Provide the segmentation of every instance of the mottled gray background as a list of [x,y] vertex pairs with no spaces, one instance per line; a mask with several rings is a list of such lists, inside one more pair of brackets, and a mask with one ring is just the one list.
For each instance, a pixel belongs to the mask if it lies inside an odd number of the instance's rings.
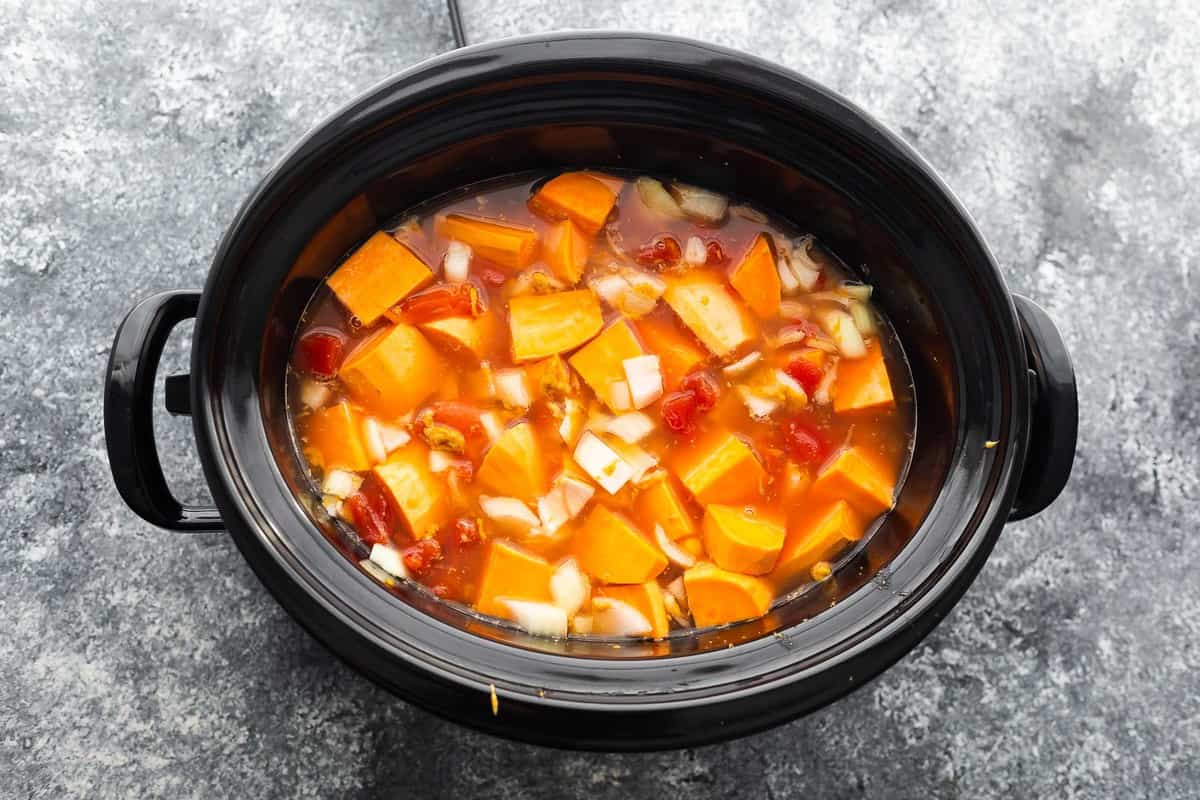
[[[583,3],[579,0],[463,0],[469,36],[475,41],[564,27],[651,29],[712,40],[783,62],[846,94],[911,139],[956,188],[996,250],[1013,287],[1041,301],[1058,321],[1077,361],[1082,418],[1075,478],[1051,512],[1008,528],[973,590],[924,645],[859,693],[805,720],[731,744],[669,754],[602,756],[540,750],[473,734],[398,702],[337,663],[274,604],[225,535],[175,536],[145,526],[124,508],[110,482],[101,429],[101,375],[116,322],[134,300],[157,290],[200,285],[223,227],[268,167],[309,125],[381,78],[452,45],[441,2],[235,0],[223,4],[0,0],[0,795],[7,797],[126,797],[407,796],[424,798],[969,797],[1196,797],[1200,790],[1200,592],[1198,588],[1200,323],[1195,265],[1200,254],[1200,19],[1195,2],[848,2],[837,0]],[[204,497],[187,424],[163,416],[161,438],[180,494]],[[182,367],[187,331],[171,348],[171,366]]]

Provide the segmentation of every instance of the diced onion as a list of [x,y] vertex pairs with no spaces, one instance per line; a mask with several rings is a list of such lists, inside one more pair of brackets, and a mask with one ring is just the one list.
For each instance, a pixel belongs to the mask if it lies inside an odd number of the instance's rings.
[[662,183],[652,178],[643,176],[638,178],[635,183],[640,200],[650,210],[666,218],[675,219],[683,218],[684,214],[679,205]]
[[641,412],[629,412],[608,419],[604,424],[603,431],[615,436],[628,443],[636,443],[642,440],[654,430],[656,424],[649,416]]
[[578,516],[594,494],[594,487],[582,480],[564,473],[559,480],[564,501],[569,518],[574,518]]
[[744,386],[738,386],[738,391],[751,417],[758,420],[766,419],[780,407],[780,403],[775,400],[765,397]]
[[809,333],[803,327],[797,326],[790,326],[782,328],[774,339],[774,344],[776,348],[782,348],[800,344],[804,344],[809,337]]
[[779,311],[781,316],[791,319],[808,319],[811,314],[811,307],[805,303],[794,301],[781,301]]
[[448,282],[461,283],[467,280],[470,265],[472,258],[472,248],[465,243],[455,240],[450,240],[443,262],[445,278]]
[[688,615],[680,606],[676,598],[671,593],[662,590],[664,607],[668,614],[676,623],[682,627],[689,627],[691,623]]
[[624,602],[605,597],[593,599],[593,633],[618,636],[646,636],[652,632],[653,627],[643,614],[632,606]]
[[784,396],[789,405],[796,406],[802,406],[807,404],[808,399],[807,394],[800,383],[782,370],[776,369],[774,377],[777,384],[782,390]]
[[510,497],[494,497],[481,495],[479,499],[479,505],[482,512],[499,526],[520,533],[526,533],[538,526],[539,520],[521,500]]
[[611,408],[616,411],[627,411],[633,408],[628,381],[615,381],[609,385],[609,395]]
[[411,441],[411,435],[401,426],[380,422],[378,425],[378,430],[384,450],[389,454],[406,445]]
[[507,607],[512,619],[517,625],[533,635],[559,637],[566,636],[568,627],[567,614],[558,606],[548,603],[535,602],[502,597],[496,601]]
[[844,308],[848,308],[851,302],[850,298],[838,291],[819,291],[810,293],[805,296],[805,300],[809,302],[823,302],[836,304]]
[[621,458],[615,450],[590,431],[585,431],[581,436],[573,452],[573,457],[577,464],[598,484],[610,494],[614,494],[630,481],[634,474],[633,468]]
[[758,351],[754,351],[740,359],[724,367],[723,371],[726,375],[737,376],[745,373],[762,359],[762,353]]
[[531,405],[532,400],[527,377],[523,369],[515,368],[495,371],[494,378],[497,395],[503,405],[511,409],[525,409]]
[[404,564],[402,554],[398,549],[378,543],[372,546],[368,559],[390,575],[401,578],[408,578],[409,574]]
[[643,355],[623,360],[622,365],[625,373],[632,406],[638,409],[644,408],[659,399],[663,393],[663,381],[659,357],[655,355]]
[[624,295],[630,288],[628,283],[621,275],[607,274],[593,278],[588,284],[593,292],[613,308],[619,308]]
[[687,608],[688,604],[685,585],[682,574],[666,585],[666,592],[676,599],[682,608]]
[[849,313],[839,309],[819,309],[816,316],[822,327],[834,341],[843,356],[849,358],[860,358],[866,355],[866,347],[862,336]]
[[549,584],[550,591],[554,604],[560,608],[569,616],[574,616],[588,599],[591,590],[589,580],[580,569],[574,558],[568,558],[559,565],[551,577]]
[[849,310],[856,326],[861,334],[865,337],[871,336],[877,334],[877,328],[872,313],[865,303],[860,301],[855,300],[850,303]]
[[692,266],[700,266],[705,264],[707,259],[707,249],[702,239],[697,236],[692,236],[687,239],[683,256],[684,262]]
[[826,353],[835,355],[839,353],[837,345],[833,342],[825,338],[812,336],[806,340],[806,346],[820,350]]
[[612,446],[623,462],[629,466],[631,471],[630,480],[636,485],[641,485],[649,474],[658,467],[658,460],[646,450],[635,444],[613,441]]
[[696,560],[692,555],[683,549],[668,537],[661,525],[655,525],[655,538],[659,547],[671,562],[685,569],[694,566]]
[[480,414],[480,422],[485,432],[491,441],[495,440],[503,433],[504,425],[495,411],[488,411]]
[[357,491],[363,480],[361,476],[348,471],[335,469],[328,472],[324,477],[321,488],[322,494],[344,499]]
[[756,209],[749,206],[741,205],[736,205],[729,208],[730,213],[739,217],[758,224],[764,224],[768,221],[766,215]]
[[430,471],[439,474],[447,471],[454,467],[470,463],[463,459],[456,457],[449,452],[443,450],[431,449],[428,458]]
[[818,404],[825,405],[829,405],[832,401],[832,390],[836,380],[837,374],[837,365],[836,360],[824,373],[813,394],[813,401]]
[[676,182],[671,185],[670,190],[671,195],[679,205],[680,210],[689,218],[708,224],[714,224],[721,221],[725,217],[728,206],[727,197],[690,185]]
[[812,237],[802,237],[794,242],[790,254],[789,265],[794,275],[805,291],[811,291],[819,281],[821,274],[821,267],[812,258],[809,251],[814,243]]
[[340,498],[331,495],[327,495],[322,497],[322,505],[329,515],[336,518],[343,518],[343,504]]
[[837,289],[840,293],[844,294],[852,299],[862,302],[868,302],[872,295],[872,288],[870,285],[853,282],[843,282]]
[[581,432],[584,414],[582,405],[576,399],[568,397],[563,401],[563,417],[559,424],[558,431],[561,438],[566,446],[573,446]]
[[796,275],[792,270],[787,257],[781,254],[776,263],[776,270],[780,281],[782,293],[786,295],[792,294],[800,290],[801,285]]
[[590,615],[579,614],[574,617],[571,622],[571,629],[574,633],[586,635],[591,633],[593,628],[593,617]]
[[299,393],[301,403],[307,408],[315,410],[324,406],[332,395],[332,391],[328,385],[311,379],[304,379],[301,383]]
[[386,460],[388,454],[378,422],[374,417],[366,417],[363,422],[362,428],[364,444],[373,463],[378,463]]

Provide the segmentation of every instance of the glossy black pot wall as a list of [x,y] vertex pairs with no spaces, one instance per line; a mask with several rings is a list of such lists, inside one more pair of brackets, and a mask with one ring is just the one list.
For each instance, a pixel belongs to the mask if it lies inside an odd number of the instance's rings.
[[[204,293],[172,293],[151,298],[132,311],[118,332],[109,369],[105,422],[114,479],[132,509],[158,526],[180,530],[227,528],[253,568],[283,606],[333,651],[382,685],[420,706],[501,735],[561,746],[610,749],[664,748],[729,738],[785,721],[830,702],[873,677],[911,649],[959,599],[985,560],[1005,521],[1038,512],[1056,497],[1070,473],[1076,426],[1074,377],[1063,343],[1046,315],[1031,302],[1010,295],[980,235],[948,189],[910,148],[844,99],[782,68],[721,48],[666,37],[624,34],[560,34],[473,47],[427,62],[376,88],[318,127],[269,174],[235,219],[217,252]],[[835,581],[842,598],[832,609],[820,591],[801,596],[753,622],[616,649],[584,640],[544,641],[481,620],[408,586],[389,593],[339,552],[351,548],[312,499],[281,409],[285,360],[301,309],[324,274],[383,220],[411,205],[472,182],[519,171],[577,167],[617,168],[675,175],[746,199],[815,233],[851,265],[862,264],[905,349],[915,380],[917,431],[914,459],[894,512]],[[169,327],[195,313],[191,378],[168,381],[168,407],[193,416],[199,454],[218,509],[183,508],[170,497],[155,454],[150,415],[155,367]]]

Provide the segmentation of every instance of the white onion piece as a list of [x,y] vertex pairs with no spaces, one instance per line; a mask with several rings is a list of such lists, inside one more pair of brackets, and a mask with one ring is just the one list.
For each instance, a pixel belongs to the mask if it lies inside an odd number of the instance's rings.
[[443,473],[457,466],[464,466],[469,463],[464,459],[459,458],[446,451],[440,450],[430,450],[428,458],[430,471],[437,474]]
[[868,302],[872,295],[872,288],[870,285],[853,282],[843,282],[837,289],[837,291],[855,300],[862,302]]
[[539,520],[521,500],[510,497],[496,497],[481,495],[479,499],[479,505],[482,512],[499,526],[508,530],[520,533],[527,533],[539,525]]
[[806,346],[817,349],[829,354],[836,355],[840,352],[835,343],[825,338],[812,336],[806,340]]
[[593,632],[597,634],[619,636],[646,636],[652,632],[653,626],[640,611],[624,602],[605,597],[601,597],[593,599]]
[[537,511],[541,524],[541,531],[551,535],[557,532],[570,518],[561,487],[556,485],[552,487],[549,493],[537,500]]
[[705,264],[707,259],[707,249],[703,241],[697,236],[691,236],[687,240],[683,256],[684,262],[692,266],[700,266]]
[[624,442],[632,444],[639,442],[652,432],[655,427],[654,421],[647,415],[639,411],[625,413],[608,419],[604,424],[601,432],[606,432],[619,438]]
[[609,405],[615,411],[627,411],[633,408],[629,385],[627,381],[615,381],[609,385]]
[[336,518],[344,518],[343,515],[344,508],[341,499],[335,496],[327,495],[322,497],[322,505],[329,515]]
[[832,401],[832,390],[836,380],[837,374],[837,365],[836,361],[830,367],[826,369],[820,381],[814,391],[812,399],[814,403],[822,405],[829,405]]
[[322,494],[342,498],[348,497],[357,491],[362,482],[362,477],[348,471],[335,469],[330,471],[325,475],[321,488]]
[[363,422],[363,434],[364,444],[373,463],[378,463],[386,460],[388,453],[378,421],[373,417],[366,417]]
[[800,383],[782,370],[776,369],[774,376],[777,384],[781,389],[786,401],[793,405],[806,405],[808,399],[807,394]]
[[495,371],[494,378],[497,396],[503,405],[511,409],[524,409],[529,407],[532,402],[531,394],[526,374],[523,369],[516,368]]
[[411,436],[405,428],[401,426],[380,422],[378,425],[378,430],[384,450],[389,454],[406,445],[411,441]]
[[737,389],[751,417],[757,420],[764,420],[770,417],[780,406],[779,402],[756,393],[748,387],[740,386]]
[[877,334],[877,328],[872,314],[866,304],[860,301],[855,300],[850,303],[849,310],[856,326],[861,334],[865,337],[871,336]]
[[776,263],[777,272],[781,286],[781,290],[784,295],[790,295],[800,290],[801,286],[800,282],[796,275],[793,271],[787,258],[781,254]]
[[666,218],[675,219],[682,219],[684,215],[677,202],[661,183],[655,179],[643,176],[638,178],[635,183],[640,200],[650,210]]
[[663,381],[659,357],[655,355],[644,355],[623,360],[622,365],[626,376],[632,407],[639,409],[644,408],[659,399],[663,393]]
[[728,206],[728,200],[723,196],[691,185],[680,183],[672,183],[669,191],[679,205],[680,210],[689,218],[708,224],[713,224],[719,222],[725,217]]
[[402,554],[398,549],[382,544],[374,544],[370,552],[369,560],[390,575],[401,578],[408,578],[409,574],[404,564]]
[[815,315],[818,321],[834,342],[843,356],[849,358],[860,358],[866,355],[866,347],[862,336],[849,313],[839,309],[819,309]]
[[299,393],[301,403],[307,408],[315,410],[324,406],[332,395],[332,391],[328,385],[311,379],[304,379],[301,383]]
[[559,480],[564,501],[569,517],[574,518],[578,516],[594,494],[595,490],[590,484],[573,476],[562,474]]
[[491,441],[497,439],[503,432],[505,426],[495,411],[488,411],[480,414],[480,422],[485,432]]
[[622,460],[630,467],[631,473],[630,480],[636,485],[641,485],[649,474],[658,467],[658,460],[646,450],[635,444],[613,441],[612,447]]
[[661,525],[655,525],[655,539],[660,548],[671,562],[685,569],[695,566],[695,558],[668,537]]
[[819,281],[821,273],[821,267],[812,258],[809,251],[813,243],[812,237],[803,237],[794,241],[788,262],[789,266],[797,280],[805,291],[811,291]]
[[812,309],[808,304],[796,301],[782,301],[779,308],[780,315],[786,318],[793,319],[807,320],[810,317]]
[[837,291],[819,291],[810,293],[805,296],[805,300],[811,302],[818,302],[833,303],[845,308],[849,308],[852,299]]
[[739,217],[758,224],[764,224],[768,221],[766,215],[756,209],[749,206],[741,205],[736,205],[729,208],[730,213]]
[[443,263],[445,277],[448,282],[461,283],[467,280],[473,253],[471,247],[465,243],[452,239],[448,244]]
[[573,457],[577,464],[598,484],[610,494],[614,494],[630,481],[634,474],[633,468],[621,458],[615,450],[590,431],[586,431],[581,435],[573,453]]
[[804,343],[809,337],[808,332],[801,327],[793,326],[789,326],[780,330],[774,340],[774,344],[776,348],[783,348]]
[[688,605],[685,583],[682,574],[666,585],[666,592],[676,599],[681,608],[687,609]]
[[664,607],[670,617],[681,627],[689,627],[691,623],[690,619],[686,612],[681,608],[676,598],[668,592],[663,591],[663,599]]
[[588,599],[591,590],[589,580],[580,569],[574,558],[568,558],[559,565],[550,579],[550,591],[555,605],[562,609],[569,616],[574,616]]
[[582,405],[573,398],[566,398],[563,403],[563,416],[557,428],[560,436],[566,446],[573,446],[581,432],[584,420],[584,411]]
[[567,614],[560,608],[553,604],[520,600],[501,597],[496,600],[507,608],[513,620],[517,625],[533,635],[559,637],[565,636],[568,628]]
[[758,351],[754,351],[740,359],[724,367],[723,371],[726,375],[733,376],[737,376],[745,373],[762,359],[762,353]]
[[613,308],[619,309],[625,294],[630,288],[628,283],[621,275],[611,274],[606,274],[594,278],[588,283],[593,292]]
[[593,617],[590,615],[579,614],[574,617],[571,622],[571,629],[574,633],[586,635],[591,633],[593,628]]

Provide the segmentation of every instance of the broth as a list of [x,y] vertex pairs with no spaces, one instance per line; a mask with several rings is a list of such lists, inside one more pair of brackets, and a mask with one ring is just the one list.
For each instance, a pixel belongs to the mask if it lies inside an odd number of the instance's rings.
[[326,510],[353,530],[363,543],[361,565],[386,584],[413,579],[441,597],[544,635],[664,636],[672,629],[712,626],[763,615],[773,602],[798,588],[825,580],[893,505],[913,439],[912,384],[899,344],[852,273],[818,243],[785,223],[697,188],[651,178],[580,172],[510,178],[475,186],[425,205],[375,234],[345,259],[310,300],[297,333],[289,373],[288,408],[297,442]]

